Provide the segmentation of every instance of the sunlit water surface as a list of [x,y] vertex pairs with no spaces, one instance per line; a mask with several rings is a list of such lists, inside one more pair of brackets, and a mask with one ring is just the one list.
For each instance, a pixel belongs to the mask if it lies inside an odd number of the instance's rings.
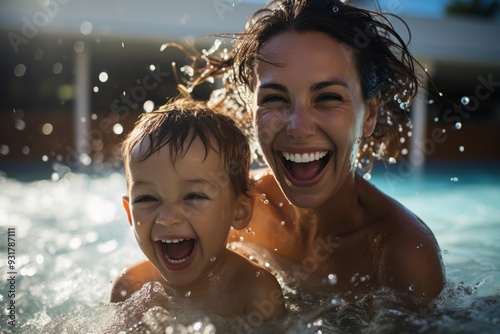
[[[189,301],[167,297],[158,285],[148,284],[125,303],[109,304],[108,300],[112,281],[124,267],[144,258],[134,240],[121,205],[121,197],[125,190],[124,176],[118,173],[97,177],[69,173],[56,181],[39,181],[26,183],[0,176],[0,224],[2,228],[15,227],[16,277],[16,327],[1,323],[1,332],[14,333],[116,333],[120,332],[165,333],[252,333],[332,333],[355,332],[377,333],[398,332],[444,333],[453,332],[496,332],[500,326],[500,176],[497,166],[483,171],[479,168],[456,170],[449,168],[417,178],[395,178],[383,171],[374,174],[371,182],[407,206],[425,221],[435,233],[442,250],[449,283],[438,300],[416,312],[401,307],[393,293],[383,290],[370,296],[360,296],[356,302],[347,302],[333,295],[319,298],[285,285],[290,278],[278,277],[283,284],[289,315],[278,322],[260,325],[257,318],[252,324],[199,313],[190,308]],[[260,262],[274,263],[265,252],[260,252]],[[3,305],[10,301],[3,289],[1,299]],[[6,261],[2,260],[0,267],[2,273],[7,273]],[[6,240],[0,240],[4,260]],[[374,306],[366,307],[368,298]]]

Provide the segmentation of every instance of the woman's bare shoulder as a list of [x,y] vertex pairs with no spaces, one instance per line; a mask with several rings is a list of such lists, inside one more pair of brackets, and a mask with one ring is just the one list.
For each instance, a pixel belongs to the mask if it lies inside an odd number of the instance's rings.
[[416,215],[396,200],[385,194],[372,185],[364,185],[366,198],[369,203],[367,206],[376,219],[373,230],[373,237],[378,239],[378,253],[383,264],[380,274],[381,282],[396,289],[406,291],[415,296],[422,297],[435,297],[441,290],[444,284],[444,271],[439,246],[434,235],[428,226]]

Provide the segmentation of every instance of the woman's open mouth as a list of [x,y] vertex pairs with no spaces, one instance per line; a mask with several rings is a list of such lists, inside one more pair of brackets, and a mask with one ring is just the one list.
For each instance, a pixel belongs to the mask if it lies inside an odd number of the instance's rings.
[[288,180],[293,184],[299,186],[310,186],[316,184],[319,180],[323,170],[330,160],[332,155],[330,151],[326,150],[322,151],[317,151],[305,153],[296,153],[281,151],[281,160],[284,167],[284,173]]
[[196,240],[194,239],[187,239],[177,239],[159,240],[155,242],[159,253],[166,267],[171,270],[181,270],[187,267],[191,262],[194,248],[195,250]]

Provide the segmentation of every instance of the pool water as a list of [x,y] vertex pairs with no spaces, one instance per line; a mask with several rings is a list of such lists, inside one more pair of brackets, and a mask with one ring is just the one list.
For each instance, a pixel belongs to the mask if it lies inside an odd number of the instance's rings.
[[[117,304],[108,304],[112,280],[126,267],[144,258],[134,239],[121,204],[121,197],[125,192],[124,176],[119,172],[97,177],[79,174],[54,175],[53,180],[23,182],[0,176],[0,226],[2,230],[0,270],[5,284],[13,270],[7,266],[7,229],[15,233],[14,285],[3,284],[0,299],[4,319],[9,319],[8,304],[15,300],[15,327],[4,321],[0,324],[0,332],[13,333],[129,333],[220,333],[224,327],[231,333],[341,333],[348,332],[381,333],[401,332],[440,333],[459,332],[463,333],[498,332],[500,327],[500,169],[498,165],[442,166],[428,170],[421,175],[406,175],[396,170],[375,169],[371,182],[404,204],[424,220],[434,232],[441,247],[448,283],[440,297],[428,306],[416,311],[408,310],[399,303],[398,296],[383,289],[368,296],[359,296],[349,303],[335,295],[319,296],[286,285],[290,278],[278,277],[283,284],[289,315],[278,322],[261,325],[257,318],[252,325],[239,319],[227,319],[194,311],[187,300],[168,297],[158,284],[149,284],[127,301]],[[256,252],[257,260],[273,268],[273,257],[265,252]],[[8,293],[14,287],[15,297]]]

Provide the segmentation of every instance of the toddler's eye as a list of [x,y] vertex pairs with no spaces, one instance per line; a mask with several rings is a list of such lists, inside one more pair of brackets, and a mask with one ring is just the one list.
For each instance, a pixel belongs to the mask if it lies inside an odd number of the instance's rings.
[[156,200],[153,196],[147,195],[143,195],[145,196],[141,196],[137,197],[133,203],[140,203],[156,201]]
[[185,200],[206,200],[210,199],[205,195],[200,193],[191,193],[185,196]]

